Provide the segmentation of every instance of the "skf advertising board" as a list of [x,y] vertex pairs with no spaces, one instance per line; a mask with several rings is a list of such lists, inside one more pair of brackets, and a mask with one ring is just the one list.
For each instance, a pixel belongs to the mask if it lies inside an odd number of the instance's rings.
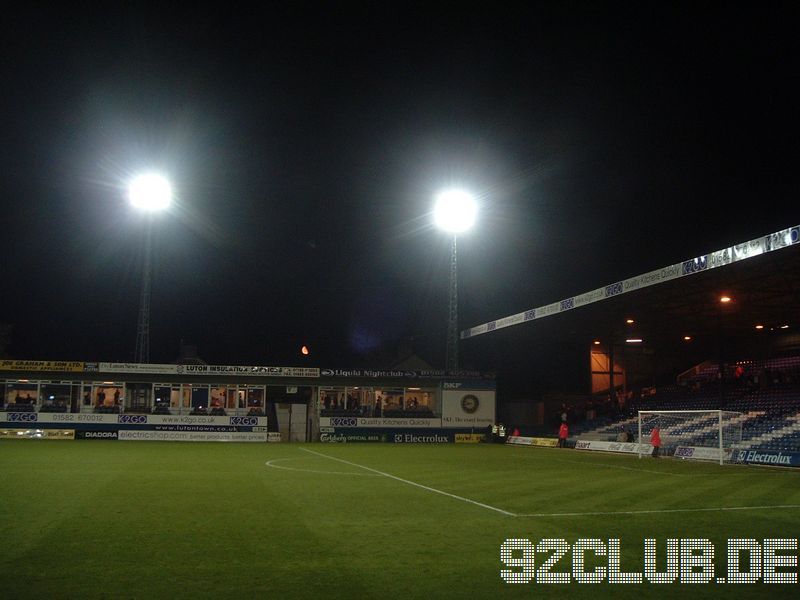
[[475,389],[473,385],[458,383],[445,383],[442,396],[442,427],[464,427],[485,428],[495,423],[495,390]]

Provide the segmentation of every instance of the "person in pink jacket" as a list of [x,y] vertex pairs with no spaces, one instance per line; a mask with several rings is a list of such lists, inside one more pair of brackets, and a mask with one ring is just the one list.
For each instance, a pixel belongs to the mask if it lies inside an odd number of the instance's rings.
[[659,457],[661,442],[660,431],[658,426],[653,428],[651,435],[651,444],[653,447],[652,455],[655,459]]
[[565,447],[568,434],[568,427],[566,422],[562,422],[559,429],[559,437],[558,446],[562,448]]

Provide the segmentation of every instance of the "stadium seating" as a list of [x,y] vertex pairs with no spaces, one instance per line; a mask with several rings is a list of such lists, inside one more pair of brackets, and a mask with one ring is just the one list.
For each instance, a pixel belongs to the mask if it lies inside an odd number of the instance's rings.
[[[630,402],[623,411],[613,415],[604,415],[594,419],[571,425],[571,436],[586,439],[615,440],[620,431],[627,429],[635,434],[638,426],[638,411],[722,409],[742,413],[729,422],[742,425],[741,441],[734,444],[734,448],[748,448],[772,451],[800,451],[800,355],[759,361],[739,361],[721,383],[718,377],[719,369],[712,363],[705,363],[682,377],[682,384],[659,387],[656,394]],[[714,417],[702,416],[690,417],[673,426],[662,428],[663,439],[680,436],[683,443],[699,445],[713,445],[718,429]],[[737,375],[734,370],[736,366],[741,367]]]

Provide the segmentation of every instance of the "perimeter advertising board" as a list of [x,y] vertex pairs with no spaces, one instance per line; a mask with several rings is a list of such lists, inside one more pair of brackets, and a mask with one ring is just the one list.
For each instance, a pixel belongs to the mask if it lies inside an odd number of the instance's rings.
[[735,451],[732,458],[737,462],[741,463],[773,466],[800,467],[800,452],[788,452],[772,451],[752,450],[748,449]]
[[0,439],[37,439],[60,440],[71,440],[75,439],[76,432],[73,430],[51,429],[0,429]]
[[412,428],[442,428],[442,420],[438,418],[393,418],[371,417],[366,418],[358,417],[320,417],[319,422],[320,428],[389,428],[393,429],[409,427]]
[[95,424],[129,426],[197,426],[220,427],[267,427],[267,417],[246,416],[162,415],[136,414],[59,413],[9,412],[0,412],[0,427],[15,425],[21,423],[35,423],[43,426],[50,425],[64,425]]
[[[268,432],[267,417],[243,416],[216,416],[188,415],[184,416],[131,414],[57,413],[0,413],[0,432],[16,431],[23,427],[45,432],[37,437],[49,437],[66,426],[70,428],[74,438],[86,440],[148,439],[170,441],[275,441]],[[141,435],[129,436],[130,431]]]
[[361,443],[365,442],[382,443],[409,444],[471,443],[476,443],[482,441],[483,435],[470,432],[439,428],[435,429],[414,429],[410,428],[398,429],[381,428],[375,429],[345,428],[326,428],[320,434],[320,442],[327,443]]
[[472,444],[477,443],[483,443],[486,439],[486,434],[468,433],[455,433],[455,443],[468,443]]
[[249,432],[232,432],[198,431],[191,432],[181,431],[153,431],[119,430],[117,439],[125,441],[179,441],[202,442],[268,442],[268,436],[266,432],[261,433]]
[[374,442],[386,442],[386,432],[372,432],[346,429],[330,432],[324,432],[320,433],[320,442],[325,443],[351,443]]
[[105,373],[135,373],[167,375],[171,374],[180,375],[242,376],[263,377],[267,376],[282,377],[319,378],[319,368],[245,365],[184,365],[162,364],[116,363],[103,362],[87,364],[87,370],[94,370]]
[[578,440],[575,445],[575,449],[580,450],[586,450],[612,452],[632,454],[639,454],[641,449],[642,454],[651,454],[654,447],[650,444],[629,443],[589,440]]
[[526,437],[524,436],[509,436],[507,444],[546,447],[558,447],[558,439],[554,438]]
[[[675,458],[695,460],[704,460],[718,462],[720,459],[720,452],[719,448],[688,446],[681,445],[675,448],[673,455]],[[723,460],[727,461],[731,459],[732,448],[723,448]]]
[[20,360],[2,360],[0,363],[0,370],[19,371],[42,371],[73,372],[83,372],[85,363],[77,361],[42,361]]
[[442,401],[442,427],[462,428],[469,427],[479,429],[485,429],[495,423],[495,389],[478,389],[474,382],[445,382],[443,386]]

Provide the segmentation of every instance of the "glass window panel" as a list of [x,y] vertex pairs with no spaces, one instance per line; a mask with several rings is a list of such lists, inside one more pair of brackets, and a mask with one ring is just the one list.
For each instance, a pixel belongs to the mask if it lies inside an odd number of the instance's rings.
[[70,405],[69,412],[80,412],[81,399],[83,390],[81,382],[72,382],[70,390]]
[[40,386],[40,393],[42,400],[40,410],[42,412],[69,412],[71,385],[67,384],[57,384],[47,383]]
[[226,386],[211,386],[211,395],[210,406],[213,408],[222,408],[226,407],[227,403],[227,393],[228,391]]
[[345,409],[347,402],[345,388],[335,387],[331,387],[329,388],[321,388],[319,391],[320,405],[320,410],[331,411],[337,411]]
[[[152,412],[156,414],[171,414],[170,408],[172,404],[172,388],[170,385],[160,384],[154,384],[153,389],[153,403]],[[175,399],[176,406],[177,404],[179,395],[176,392]]]
[[192,408],[208,408],[209,404],[209,390],[207,386],[192,386],[191,391],[191,404]]
[[381,403],[383,408],[384,414],[387,412],[399,412],[403,410],[403,389],[390,389],[376,390],[376,396],[380,393]]
[[88,407],[92,405],[92,389],[91,385],[84,385],[82,392],[82,398],[81,403],[83,407]]
[[435,389],[415,388],[407,388],[405,391],[405,408],[406,412],[425,413],[433,414],[435,409],[434,405],[435,393]]
[[13,405],[12,408],[27,410],[33,409],[38,403],[39,393],[37,384],[28,382],[20,382],[16,383],[9,383],[7,387],[6,398],[7,396],[7,405]]
[[250,387],[247,391],[247,408],[259,408],[263,410],[264,404],[264,389],[256,387]]
[[181,405],[181,386],[178,384],[172,386],[170,393],[170,408],[180,411]]
[[127,383],[124,387],[122,394],[121,401],[125,407],[125,411],[132,412],[145,413],[150,411],[152,403],[152,398],[153,386],[149,383]]
[[246,391],[247,414],[251,415],[262,416],[265,414],[265,391],[264,387],[258,386],[246,386],[246,390],[240,389],[239,392],[242,393]]
[[238,392],[235,386],[230,386],[227,390],[227,396],[226,407],[229,409],[237,409],[237,402]]

